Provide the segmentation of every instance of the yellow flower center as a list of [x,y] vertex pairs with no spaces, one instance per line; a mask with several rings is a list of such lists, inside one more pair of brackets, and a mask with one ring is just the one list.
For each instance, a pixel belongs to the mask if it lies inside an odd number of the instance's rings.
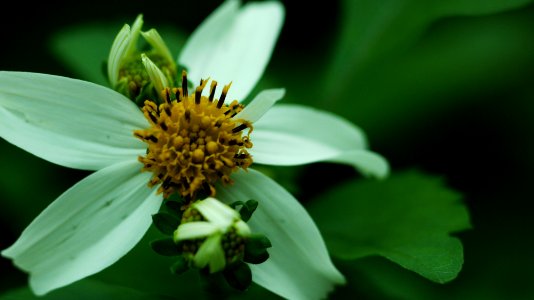
[[[134,131],[134,135],[148,144],[147,155],[139,157],[139,161],[144,164],[143,171],[149,171],[154,174],[148,186],[160,185],[158,192],[163,194],[165,198],[176,192],[188,201],[195,200],[197,193],[202,192],[214,196],[215,192],[214,184],[220,180],[225,184],[232,183],[229,175],[240,167],[246,169],[253,161],[247,149],[253,147],[249,137],[253,126],[245,120],[232,118],[245,107],[234,100],[230,105],[223,104],[230,85],[225,86],[219,99],[214,99],[217,83],[212,81],[209,97],[201,96],[207,81],[203,79],[193,94],[188,95],[186,72],[182,73],[182,88],[165,89],[162,94],[165,101],[158,105],[154,102],[146,100],[142,109],[151,126],[147,129]],[[244,134],[244,129],[248,129],[248,133]]]

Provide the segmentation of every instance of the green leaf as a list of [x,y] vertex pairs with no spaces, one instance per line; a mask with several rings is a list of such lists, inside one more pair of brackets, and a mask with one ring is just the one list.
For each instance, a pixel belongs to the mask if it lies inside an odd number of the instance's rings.
[[96,280],[86,279],[63,288],[54,291],[44,296],[39,297],[34,295],[28,287],[21,288],[10,291],[0,296],[0,300],[25,300],[30,299],[41,300],[62,300],[66,299],[89,300],[96,299],[137,300],[160,299],[170,299],[172,298],[144,293],[128,288],[116,285],[108,284]]
[[350,260],[373,255],[381,255],[435,282],[443,283],[454,279],[461,269],[463,262],[463,250],[461,242],[449,234],[470,228],[468,212],[462,202],[459,194],[445,187],[441,179],[425,175],[415,171],[394,174],[386,181],[367,181],[351,182],[329,192],[312,203],[309,210],[321,230],[332,255],[342,259]]
[[168,213],[160,212],[161,213],[154,214],[152,217],[153,223],[158,230],[164,234],[169,235],[173,235],[174,232],[178,227],[181,221],[174,216]]
[[333,47],[331,62],[328,66],[323,86],[319,92],[320,105],[336,112],[358,124],[372,136],[385,135],[398,136],[400,131],[407,132],[410,128],[433,117],[448,108],[465,102],[466,94],[487,92],[491,88],[505,87],[522,73],[531,70],[533,62],[531,54],[534,48],[532,12],[525,11],[513,11],[498,15],[486,15],[515,8],[532,1],[520,0],[469,0],[443,1],[401,0],[379,1],[363,0],[355,1],[347,0],[343,2],[342,28],[338,40]]
[[62,62],[76,74],[81,79],[87,80],[102,85],[107,86],[108,82],[104,72],[102,72],[102,65],[106,62],[113,41],[120,28],[120,24],[109,25],[87,24],[76,27],[70,27],[54,35],[50,43],[51,50],[57,57]]

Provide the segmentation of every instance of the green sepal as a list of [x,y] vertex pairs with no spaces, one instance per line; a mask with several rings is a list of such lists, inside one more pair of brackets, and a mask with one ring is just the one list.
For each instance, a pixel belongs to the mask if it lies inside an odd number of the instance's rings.
[[[231,207],[239,212],[242,220],[246,222],[250,219],[252,215],[257,208],[259,203],[255,200],[249,200],[245,202],[241,201],[236,201],[230,204],[230,208]],[[238,209],[236,208],[240,206],[242,206]]]
[[237,207],[240,206],[244,205],[244,202],[242,201],[236,201],[228,205],[232,208],[232,209],[237,210]]
[[251,217],[254,212],[257,208],[258,206],[258,202],[255,200],[250,200],[246,201],[239,211],[240,214],[243,221],[247,222]]
[[[195,199],[204,199],[208,198],[211,194],[211,192],[210,190],[205,188],[201,188],[201,189],[197,191]],[[194,88],[190,88],[191,91]]]
[[174,242],[172,238],[168,238],[164,239],[157,240],[150,242],[150,245],[153,250],[157,253],[164,256],[177,256],[182,254],[182,252],[178,246]]
[[252,281],[252,275],[250,267],[246,263],[240,262],[229,267],[223,271],[223,275],[229,285],[234,288],[241,291],[245,291],[251,285]]
[[152,215],[152,219],[155,226],[158,230],[164,234],[172,236],[180,224],[180,219],[168,213],[162,212]]
[[170,266],[170,270],[172,274],[178,275],[182,274],[188,270],[189,270],[189,264],[185,257],[181,256]]
[[263,250],[256,252],[253,253],[245,251],[244,258],[243,256],[243,261],[248,263],[255,264],[260,264],[266,261],[270,256],[267,250],[263,249]]
[[245,262],[255,264],[260,264],[264,262],[269,258],[269,254],[266,249],[272,247],[270,240],[266,236],[262,235],[254,235],[249,237],[245,244],[245,251],[243,259]]
[[167,211],[176,218],[181,220],[183,213],[182,207],[182,203],[177,201],[166,201],[164,204]]

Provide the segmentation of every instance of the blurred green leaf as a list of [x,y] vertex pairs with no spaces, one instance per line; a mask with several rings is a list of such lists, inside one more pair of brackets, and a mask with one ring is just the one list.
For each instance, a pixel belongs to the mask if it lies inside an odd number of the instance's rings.
[[463,251],[461,242],[450,234],[470,227],[468,213],[461,201],[459,194],[445,187],[441,179],[428,176],[415,171],[395,174],[385,181],[366,181],[352,182],[335,189],[319,198],[309,206],[309,210],[321,230],[332,255],[344,259],[350,260],[373,255],[381,255],[435,282],[443,283],[454,279],[461,269],[463,262]]
[[[50,46],[52,51],[57,57],[68,68],[81,79],[102,85],[107,86],[108,82],[104,72],[104,65],[107,61],[110,49],[115,37],[121,28],[121,23],[100,24],[85,24],[68,28],[56,34],[50,41]],[[176,57],[185,41],[187,35],[177,28],[166,25],[162,26],[158,26],[157,29],[171,51]]]
[[440,111],[464,100],[466,95],[508,85],[534,64],[531,54],[534,50],[534,20],[532,11],[526,10],[509,12],[496,15],[485,15],[515,8],[532,1],[421,1],[413,0],[376,2],[363,1],[344,1],[342,27],[338,41],[333,48],[331,63],[327,69],[325,85],[321,90],[321,106],[334,111],[352,120],[369,132],[371,136],[392,133],[423,122]]
[[56,34],[51,41],[50,45],[53,52],[62,63],[81,79],[102,85],[107,86],[107,80],[104,71],[104,65],[107,59],[111,45],[116,35],[120,29],[120,26],[115,26],[92,24],[90,25],[83,25],[76,27],[70,27]]
[[[454,0],[444,1],[436,0],[434,1],[430,1],[435,7],[434,11],[443,16],[460,14],[473,15],[496,13],[507,10],[518,8],[532,2],[532,0]],[[419,3],[423,1],[415,1]]]
[[0,300],[24,300],[28,299],[59,300],[71,299],[84,300],[102,299],[117,300],[125,299],[130,300],[166,299],[170,299],[171,298],[159,296],[152,294],[147,294],[128,288],[103,283],[96,280],[86,279],[85,280],[78,282],[61,289],[52,292],[43,297],[39,297],[34,295],[28,287],[20,288],[6,293],[0,297]]

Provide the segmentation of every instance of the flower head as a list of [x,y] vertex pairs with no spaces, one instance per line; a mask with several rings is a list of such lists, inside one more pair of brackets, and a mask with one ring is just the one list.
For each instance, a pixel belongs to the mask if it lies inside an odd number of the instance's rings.
[[[278,165],[295,165],[320,161],[330,161],[349,164],[369,175],[384,177],[388,171],[387,163],[382,157],[368,150],[364,135],[356,126],[331,114],[297,105],[273,105],[284,96],[284,89],[260,91],[245,108],[239,102],[246,98],[261,75],[269,58],[280,29],[284,14],[283,7],[277,2],[248,3],[241,8],[238,1],[226,1],[192,35],[179,57],[179,62],[187,67],[194,82],[200,82],[200,92],[186,93],[186,87],[164,86],[159,67],[148,69],[147,75],[160,80],[163,103],[146,103],[142,111],[127,97],[108,88],[69,78],[34,73],[0,72],[0,136],[7,141],[43,159],[68,167],[96,171],[61,195],[28,226],[14,245],[2,252],[3,256],[11,258],[18,267],[30,273],[30,285],[36,294],[43,294],[93,274],[111,265],[137,244],[152,222],[151,215],[157,212],[166,193],[177,193],[192,197],[201,190],[216,194],[219,200],[230,203],[255,199],[261,204],[248,224],[251,230],[264,233],[273,242],[269,260],[262,264],[251,266],[255,282],[286,298],[321,298],[337,284],[343,283],[344,279],[331,262],[322,238],[312,219],[294,197],[272,180],[249,167],[247,172],[235,166],[247,167],[253,158],[256,163]],[[217,240],[232,228],[247,233],[240,222],[219,222],[208,214],[209,209],[200,204],[200,212],[215,231],[206,236],[210,243],[193,256],[196,263],[218,269],[223,262],[212,254],[220,253]],[[124,30],[115,55],[111,60],[110,80],[125,62],[118,53],[129,53],[139,26],[135,22],[132,31]],[[210,76],[224,83],[233,82],[231,90],[225,89],[217,101],[211,95],[216,86],[200,80]],[[211,86],[207,96],[202,93],[204,85]],[[152,67],[151,60],[141,59],[145,66]],[[247,136],[254,127],[253,137]]]
[[[140,158],[145,170],[151,171],[153,175],[151,186],[159,185],[159,192],[163,192],[165,198],[176,192],[186,199],[192,201],[200,190],[209,195],[215,195],[215,183],[221,180],[226,183],[231,183],[230,174],[239,168],[245,169],[252,164],[252,159],[247,150],[251,148],[250,135],[253,126],[250,121],[235,117],[245,109],[243,105],[236,101],[229,104],[224,104],[230,85],[226,85],[223,89],[219,99],[215,99],[216,81],[212,81],[209,96],[201,96],[207,81],[203,79],[192,95],[188,93],[186,74],[184,70],[182,83],[182,87],[162,90],[164,102],[159,105],[152,101],[146,101],[143,109],[144,115],[151,126],[147,129],[134,131],[134,135],[148,144],[147,154]],[[248,133],[242,133],[247,129]]]
[[194,262],[196,267],[203,268],[208,265],[211,273],[217,272],[223,270],[227,263],[232,263],[239,260],[243,256],[245,248],[245,239],[250,236],[251,231],[248,225],[241,219],[239,214],[235,210],[213,198],[207,198],[193,204],[184,214],[181,224],[174,233],[174,241],[178,243],[183,242],[184,252]]

